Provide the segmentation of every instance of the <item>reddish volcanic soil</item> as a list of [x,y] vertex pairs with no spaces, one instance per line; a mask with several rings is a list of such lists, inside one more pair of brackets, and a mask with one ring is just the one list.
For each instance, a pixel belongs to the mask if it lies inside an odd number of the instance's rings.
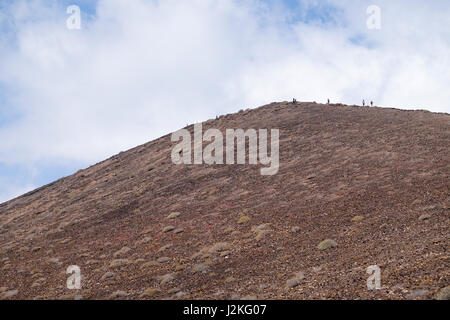
[[[261,165],[174,165],[171,160],[172,143],[169,135],[130,150],[8,202],[0,205],[0,299],[356,299],[433,299],[450,284],[449,225],[450,115],[426,112],[338,105],[281,102],[203,122],[203,129],[218,128],[224,133],[226,128],[278,128],[280,132],[280,168],[278,174],[266,177],[260,174]],[[79,265],[82,276],[80,290],[68,290],[66,268],[71,265]],[[367,270],[373,264],[381,268],[381,289],[367,290]],[[324,239],[332,239],[336,245],[322,251],[317,247]]]

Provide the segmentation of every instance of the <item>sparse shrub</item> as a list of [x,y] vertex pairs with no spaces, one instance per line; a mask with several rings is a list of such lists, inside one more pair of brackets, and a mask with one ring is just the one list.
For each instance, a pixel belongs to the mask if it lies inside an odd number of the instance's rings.
[[359,222],[363,220],[364,218],[361,216],[356,216],[352,218],[351,221],[354,222]]
[[242,216],[238,221],[237,223],[240,224],[245,224],[249,222],[250,221],[250,217],[246,216]]
[[337,243],[333,240],[331,239],[325,239],[327,240],[323,240],[318,246],[318,249],[321,250],[325,250],[333,247],[337,247]]

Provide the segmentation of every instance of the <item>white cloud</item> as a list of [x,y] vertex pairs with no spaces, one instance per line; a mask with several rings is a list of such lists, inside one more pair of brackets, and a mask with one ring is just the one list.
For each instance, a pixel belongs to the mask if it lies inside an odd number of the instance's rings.
[[[22,115],[19,119],[0,128],[0,163],[31,165],[39,161],[76,161],[90,163],[175,130],[188,123],[278,100],[292,99],[324,101],[328,98],[346,103],[359,103],[364,98],[388,107],[417,108],[449,112],[450,90],[450,21],[448,1],[378,1],[382,14],[382,30],[370,31],[366,27],[368,1],[328,0],[320,5],[339,8],[333,14],[336,24],[304,23],[286,24],[292,14],[281,6],[272,11],[258,1],[177,0],[143,1],[100,0],[96,17],[82,23],[82,31],[66,30],[66,10],[55,2],[37,1],[17,1],[0,16],[0,26],[13,20],[10,32],[0,39],[0,83],[11,89],[14,95],[7,96],[8,107]],[[302,1],[303,10],[316,6],[318,1]]]

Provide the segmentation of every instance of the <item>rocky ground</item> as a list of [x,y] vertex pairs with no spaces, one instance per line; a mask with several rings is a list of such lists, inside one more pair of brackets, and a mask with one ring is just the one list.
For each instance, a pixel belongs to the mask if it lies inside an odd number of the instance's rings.
[[[0,205],[0,298],[7,299],[421,299],[449,298],[450,294],[449,214],[450,118],[448,114],[352,106],[281,102],[203,122],[204,129],[217,128],[224,132],[226,128],[280,128],[280,171],[274,176],[260,176],[260,165],[174,165],[171,160],[172,143],[169,135],[135,148],[6,203]],[[79,265],[82,275],[80,290],[68,290],[66,268],[71,265]],[[381,271],[381,289],[367,290],[367,267],[378,265]]]

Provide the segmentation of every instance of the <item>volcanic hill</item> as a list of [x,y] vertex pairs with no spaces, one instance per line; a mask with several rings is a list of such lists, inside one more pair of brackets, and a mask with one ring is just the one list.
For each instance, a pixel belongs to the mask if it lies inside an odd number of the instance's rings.
[[[280,102],[203,122],[203,129],[279,129],[280,168],[277,174],[268,177],[260,174],[261,165],[174,165],[171,160],[171,151],[175,144],[168,135],[114,156],[109,159],[0,205],[0,298],[8,299],[331,299],[429,299],[448,297],[450,281],[449,227],[450,115],[419,111],[406,111],[386,108]],[[68,289],[66,269],[72,265],[80,266],[82,289]],[[367,267],[377,265],[381,271],[381,289],[367,290]]]

